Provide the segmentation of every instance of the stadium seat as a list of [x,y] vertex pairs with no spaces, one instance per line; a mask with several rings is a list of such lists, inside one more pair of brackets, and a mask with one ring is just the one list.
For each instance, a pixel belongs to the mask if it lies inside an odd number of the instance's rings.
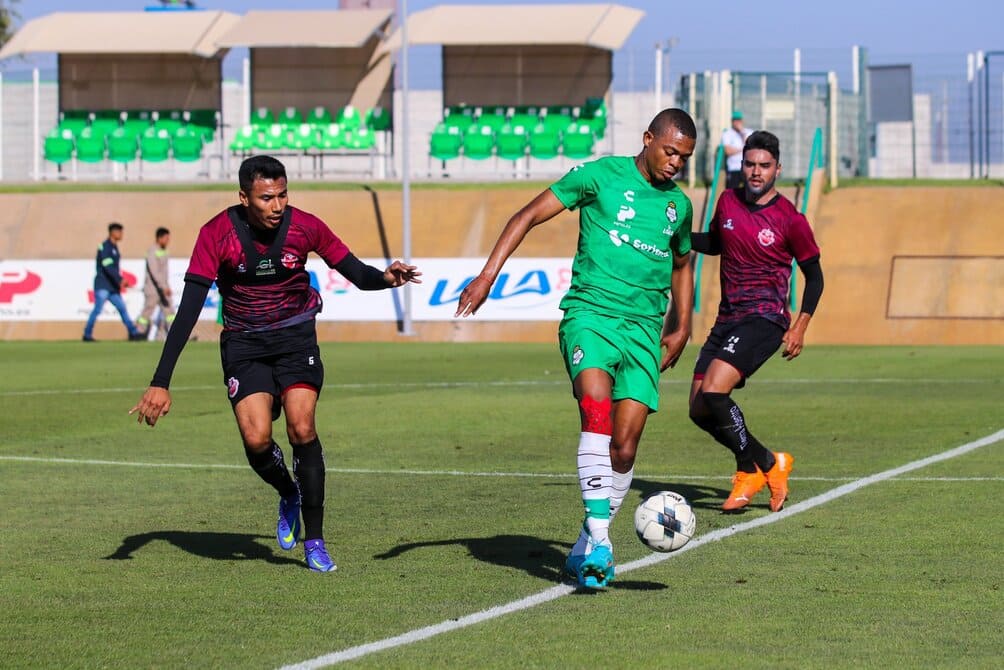
[[601,98],[587,98],[585,105],[581,109],[578,121],[587,123],[596,137],[601,139],[605,136],[605,132],[607,123],[607,111],[605,101]]
[[430,157],[442,161],[454,159],[458,157],[463,143],[463,138],[460,129],[456,126],[447,126],[441,123],[430,137]]
[[229,147],[232,152],[241,153],[245,153],[254,149],[256,145],[256,138],[258,131],[253,125],[245,125],[237,131],[234,138]]
[[491,128],[493,132],[497,133],[500,129],[508,123],[505,114],[504,108],[491,108],[489,111],[481,110],[476,117],[475,122],[481,126],[487,126]]
[[515,126],[517,125],[521,125],[527,128],[535,128],[540,122],[538,115],[519,112],[514,112],[509,119],[509,123]]
[[546,114],[542,120],[543,125],[549,130],[562,132],[571,125],[574,121],[570,107],[560,107],[556,108],[548,108]]
[[593,156],[593,148],[595,139],[590,125],[584,123],[580,123],[575,126],[571,127],[562,134],[561,139],[561,143],[562,153],[565,157],[573,159],[583,159]]
[[106,136],[121,126],[120,119],[121,112],[109,110],[103,110],[91,114],[90,123],[89,127],[94,135],[99,135]]
[[463,135],[463,154],[465,158],[469,158],[475,160],[483,160],[489,158],[493,155],[495,141],[493,129],[489,126],[471,125]]
[[323,106],[315,106],[309,113],[305,121],[316,126],[326,126],[332,122],[332,118],[331,114],[327,108]]
[[351,104],[341,109],[337,115],[336,122],[341,126],[343,130],[354,130],[363,124],[363,119],[359,110]]
[[44,139],[43,151],[45,160],[60,165],[64,164],[72,159],[74,150],[74,139],[72,131],[67,129],[48,136]]
[[78,161],[88,163],[96,163],[101,162],[105,159],[106,137],[103,133],[94,132],[89,126],[83,130],[76,140],[76,156]]
[[303,122],[302,116],[297,108],[290,106],[288,106],[281,112],[276,120],[277,122],[285,125],[290,128],[295,128]]
[[170,153],[171,142],[170,133],[166,130],[159,130],[152,128],[142,134],[139,139],[140,159],[146,162],[162,162],[168,160]]
[[126,133],[136,138],[148,129],[152,123],[152,119],[150,111],[140,110],[134,110],[132,111],[123,112],[123,120],[122,127]]
[[183,126],[174,135],[171,141],[172,153],[174,160],[181,162],[194,162],[202,159],[203,137],[201,133],[198,129]]
[[298,151],[306,151],[318,147],[318,134],[315,126],[308,123],[300,123],[290,134],[288,147]]
[[539,124],[529,133],[528,143],[530,156],[534,158],[544,160],[548,160],[557,157],[560,145],[561,137],[559,132],[546,128],[543,124]]
[[267,128],[276,122],[271,110],[265,107],[260,107],[255,109],[251,117],[251,125],[257,126],[261,128]]
[[365,119],[365,124],[370,130],[378,132],[389,131],[392,126],[392,120],[390,112],[382,107],[374,107],[367,111]]
[[278,123],[272,123],[265,132],[259,133],[256,137],[255,148],[262,149],[268,151],[275,151],[280,150],[286,147],[287,139],[286,140],[287,132],[285,126]]
[[343,148],[344,144],[344,133],[339,124],[333,122],[323,126],[319,126],[318,133],[317,147],[322,150],[327,151],[337,150]]
[[152,115],[154,120],[153,127],[159,130],[163,129],[168,131],[172,136],[184,123],[184,119],[180,110],[165,110],[161,111],[155,111]]
[[375,146],[376,138],[375,133],[367,127],[363,126],[345,133],[345,143],[347,148],[358,150],[370,150]]
[[462,132],[467,130],[474,122],[473,110],[465,106],[455,106],[445,110],[444,113],[443,123],[448,127],[456,127]]
[[527,149],[528,138],[528,134],[525,127],[520,125],[514,126],[508,124],[499,129],[496,135],[496,150],[499,158],[512,161],[516,161],[525,157]]
[[110,161],[123,164],[130,163],[136,160],[138,148],[137,135],[123,127],[115,130],[107,136],[107,156]]
[[88,126],[89,120],[89,113],[81,110],[68,110],[61,113],[59,122],[57,127],[60,131],[65,130],[71,131],[74,137],[78,136],[83,129]]
[[205,143],[211,142],[215,136],[217,128],[220,126],[220,112],[212,109],[201,109],[199,110],[193,110],[188,113],[188,124],[199,131],[202,135]]

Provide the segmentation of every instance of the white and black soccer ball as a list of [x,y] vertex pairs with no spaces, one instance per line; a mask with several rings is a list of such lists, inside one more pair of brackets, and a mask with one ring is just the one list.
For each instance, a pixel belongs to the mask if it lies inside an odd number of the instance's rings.
[[649,496],[638,505],[635,512],[635,529],[640,540],[651,549],[660,552],[670,552],[679,549],[689,542],[696,529],[696,518],[689,502],[680,494],[670,491],[660,491]]

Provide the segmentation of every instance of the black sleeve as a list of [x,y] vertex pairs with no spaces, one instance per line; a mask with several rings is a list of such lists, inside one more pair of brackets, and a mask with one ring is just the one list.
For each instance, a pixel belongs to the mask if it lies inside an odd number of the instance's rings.
[[801,304],[800,311],[810,315],[814,313],[820,298],[823,291],[824,283],[823,275],[818,255],[799,263],[799,267],[805,279],[805,284]]
[[379,290],[389,288],[384,278],[384,271],[363,263],[350,252],[343,260],[336,264],[334,268],[360,290]]
[[155,387],[168,388],[175,366],[201,312],[211,284],[186,277],[185,285],[178,311],[166,339],[160,360],[150,385]]
[[691,232],[691,246],[694,251],[710,255],[720,255],[721,249],[720,236],[716,233],[711,232],[705,233],[697,233]]

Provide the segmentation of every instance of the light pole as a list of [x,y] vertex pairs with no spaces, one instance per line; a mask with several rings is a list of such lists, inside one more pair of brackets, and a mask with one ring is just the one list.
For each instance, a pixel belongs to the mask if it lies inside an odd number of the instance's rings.
[[666,40],[655,43],[655,63],[654,94],[655,112],[658,113],[663,109],[662,99],[664,74],[663,70],[664,60],[666,65],[665,70],[669,72],[669,55],[671,51],[679,42],[678,37],[672,37]]

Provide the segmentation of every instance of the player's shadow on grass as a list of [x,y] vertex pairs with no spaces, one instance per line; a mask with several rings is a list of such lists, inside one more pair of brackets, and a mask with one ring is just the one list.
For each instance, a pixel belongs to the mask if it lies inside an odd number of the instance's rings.
[[633,514],[633,510],[639,503],[650,495],[663,490],[670,490],[684,496],[695,510],[704,509],[720,512],[722,503],[729,494],[730,489],[722,489],[710,486],[689,484],[680,482],[675,482],[670,479],[666,481],[654,481],[637,478],[632,480],[631,489],[639,494],[636,498],[630,495],[624,501],[624,511]]
[[[401,544],[373,557],[379,560],[387,560],[416,549],[457,545],[464,545],[472,558],[483,562],[521,570],[534,577],[553,582],[565,581],[563,568],[566,556],[571,546],[567,543],[550,541],[528,535],[497,535],[490,537],[473,537]],[[668,588],[662,583],[617,579],[613,585],[617,588],[637,590],[656,590]]]
[[215,560],[258,560],[276,564],[290,564],[301,565],[300,561],[278,556],[273,552],[271,547],[261,543],[257,540],[269,540],[274,541],[274,537],[232,533],[173,531],[157,531],[127,536],[118,549],[109,556],[104,557],[105,560],[131,560],[135,552],[152,542],[160,540],[168,542],[180,549],[194,555]]

